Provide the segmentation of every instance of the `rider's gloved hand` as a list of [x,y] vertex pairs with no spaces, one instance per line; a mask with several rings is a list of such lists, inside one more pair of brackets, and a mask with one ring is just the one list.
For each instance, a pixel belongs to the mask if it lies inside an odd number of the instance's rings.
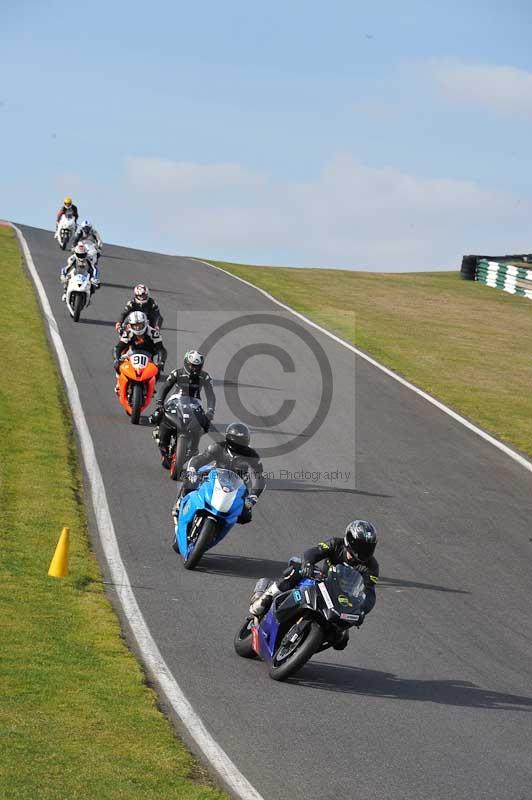
[[122,324],[119,322],[118,321],[115,325],[115,331],[118,333],[120,333],[122,329]]
[[196,471],[193,467],[189,467],[187,470],[186,474],[187,480],[189,483],[194,483],[198,480],[198,476]]
[[314,572],[315,566],[311,562],[307,562],[302,565],[300,573],[302,578],[314,578]]
[[257,503],[258,497],[252,494],[247,496],[245,500],[245,504],[248,509],[252,509],[255,505]]
[[149,417],[150,424],[155,424],[159,423],[162,416],[163,410],[162,402],[157,402],[156,406],[153,412]]
[[209,408],[206,413],[206,416],[210,422],[211,422],[215,415],[215,413],[214,409],[210,408]]

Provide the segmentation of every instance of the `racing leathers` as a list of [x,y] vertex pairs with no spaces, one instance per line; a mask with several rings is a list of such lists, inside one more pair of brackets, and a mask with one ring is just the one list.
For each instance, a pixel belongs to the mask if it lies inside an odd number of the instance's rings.
[[158,305],[153,298],[149,297],[147,301],[142,304],[134,298],[129,300],[121,313],[117,322],[117,327],[121,327],[129,314],[135,311],[142,311],[146,316],[151,327],[162,328],[163,319]]
[[152,355],[152,357],[161,352],[162,348],[162,341],[158,330],[149,326],[143,335],[138,335],[129,328],[124,329],[118,341],[113,350],[115,372],[119,373],[120,359],[128,350],[142,350]]
[[76,254],[73,254],[68,258],[66,266],[61,269],[60,280],[66,286],[70,277],[70,274],[73,269],[77,267],[87,271],[91,280],[91,296],[94,292],[94,289],[98,287],[99,283],[98,276],[98,270],[88,258],[81,259],[76,256]]
[[187,465],[187,476],[183,483],[177,499],[176,508],[181,498],[197,487],[197,470],[210,464],[214,467],[231,470],[239,475],[245,483],[247,490],[246,502],[243,510],[237,521],[242,524],[250,522],[252,517],[252,508],[261,494],[264,490],[266,483],[263,472],[263,467],[258,452],[249,446],[237,445],[224,441],[217,443],[212,443],[201,453],[191,458]]
[[74,237],[72,246],[73,247],[81,241],[86,242],[86,241],[91,242],[95,244],[98,251],[102,248],[102,240],[100,235],[97,230],[92,226],[88,234],[81,228],[77,231]]
[[72,204],[72,205],[68,207],[63,204],[57,213],[56,218],[56,228],[59,223],[61,218],[64,214],[67,215],[71,213],[75,220],[77,225],[79,215],[78,210],[76,205]]
[[[342,537],[332,537],[307,550],[303,554],[302,560],[295,557],[291,559],[288,567],[278,581],[270,585],[265,592],[251,598],[250,613],[261,617],[270,606],[273,599],[278,593],[289,591],[295,588],[303,576],[311,577],[311,568],[320,561],[325,561],[325,569],[338,564],[344,564],[357,570],[363,577],[365,589],[365,600],[357,627],[363,623],[365,617],[374,607],[376,600],[376,593],[375,589],[379,576],[379,564],[375,557],[371,556],[366,562],[361,561],[349,553]],[[349,633],[346,629],[334,645],[335,649],[342,649],[347,645],[349,638]]]
[[[210,420],[214,417],[216,402],[211,375],[202,369],[199,373],[189,372],[183,367],[173,370],[161,386],[156,402],[156,408],[151,418],[152,422],[160,423],[159,430],[155,434],[159,441],[159,446],[164,466],[168,467],[167,459],[168,449],[173,428],[166,423],[163,413],[163,405],[166,398],[172,389],[196,399],[201,399],[201,391],[204,390],[207,403],[207,411],[200,423],[206,432],[209,427]],[[199,440],[192,449],[197,451]]]

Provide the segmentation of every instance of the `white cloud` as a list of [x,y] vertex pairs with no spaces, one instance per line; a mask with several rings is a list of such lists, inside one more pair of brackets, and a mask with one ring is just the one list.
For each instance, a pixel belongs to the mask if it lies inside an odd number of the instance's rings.
[[447,98],[453,101],[487,109],[500,114],[514,115],[532,117],[532,73],[507,65],[469,64],[454,62],[447,62],[434,65],[433,76],[440,89]]
[[423,178],[391,168],[370,168],[347,156],[333,159],[312,182],[282,181],[236,164],[201,165],[144,158],[128,159],[125,169],[125,193],[136,217],[142,211],[150,246],[157,249],[157,238],[164,239],[165,249],[229,260],[295,265],[353,267],[379,269],[457,268],[463,252],[530,251],[529,223],[532,213],[532,202],[523,202],[506,192],[483,188],[471,182],[441,178]]

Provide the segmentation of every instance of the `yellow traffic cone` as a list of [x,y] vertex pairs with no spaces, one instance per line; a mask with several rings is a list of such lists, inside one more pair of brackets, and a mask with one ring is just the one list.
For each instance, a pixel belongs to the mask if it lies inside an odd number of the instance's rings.
[[65,527],[62,530],[56,549],[48,571],[48,576],[59,578],[67,576],[68,572],[68,559],[69,537],[69,528]]

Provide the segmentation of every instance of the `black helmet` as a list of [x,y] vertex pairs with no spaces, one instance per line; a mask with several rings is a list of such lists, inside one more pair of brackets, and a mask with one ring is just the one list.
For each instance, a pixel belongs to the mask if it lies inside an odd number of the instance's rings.
[[250,433],[249,429],[244,423],[232,422],[226,427],[225,434],[225,439],[228,444],[235,446],[249,446],[250,440]]
[[344,544],[349,554],[358,560],[364,562],[368,561],[374,553],[377,541],[377,537],[375,528],[370,522],[363,520],[354,520],[346,527],[344,537]]

